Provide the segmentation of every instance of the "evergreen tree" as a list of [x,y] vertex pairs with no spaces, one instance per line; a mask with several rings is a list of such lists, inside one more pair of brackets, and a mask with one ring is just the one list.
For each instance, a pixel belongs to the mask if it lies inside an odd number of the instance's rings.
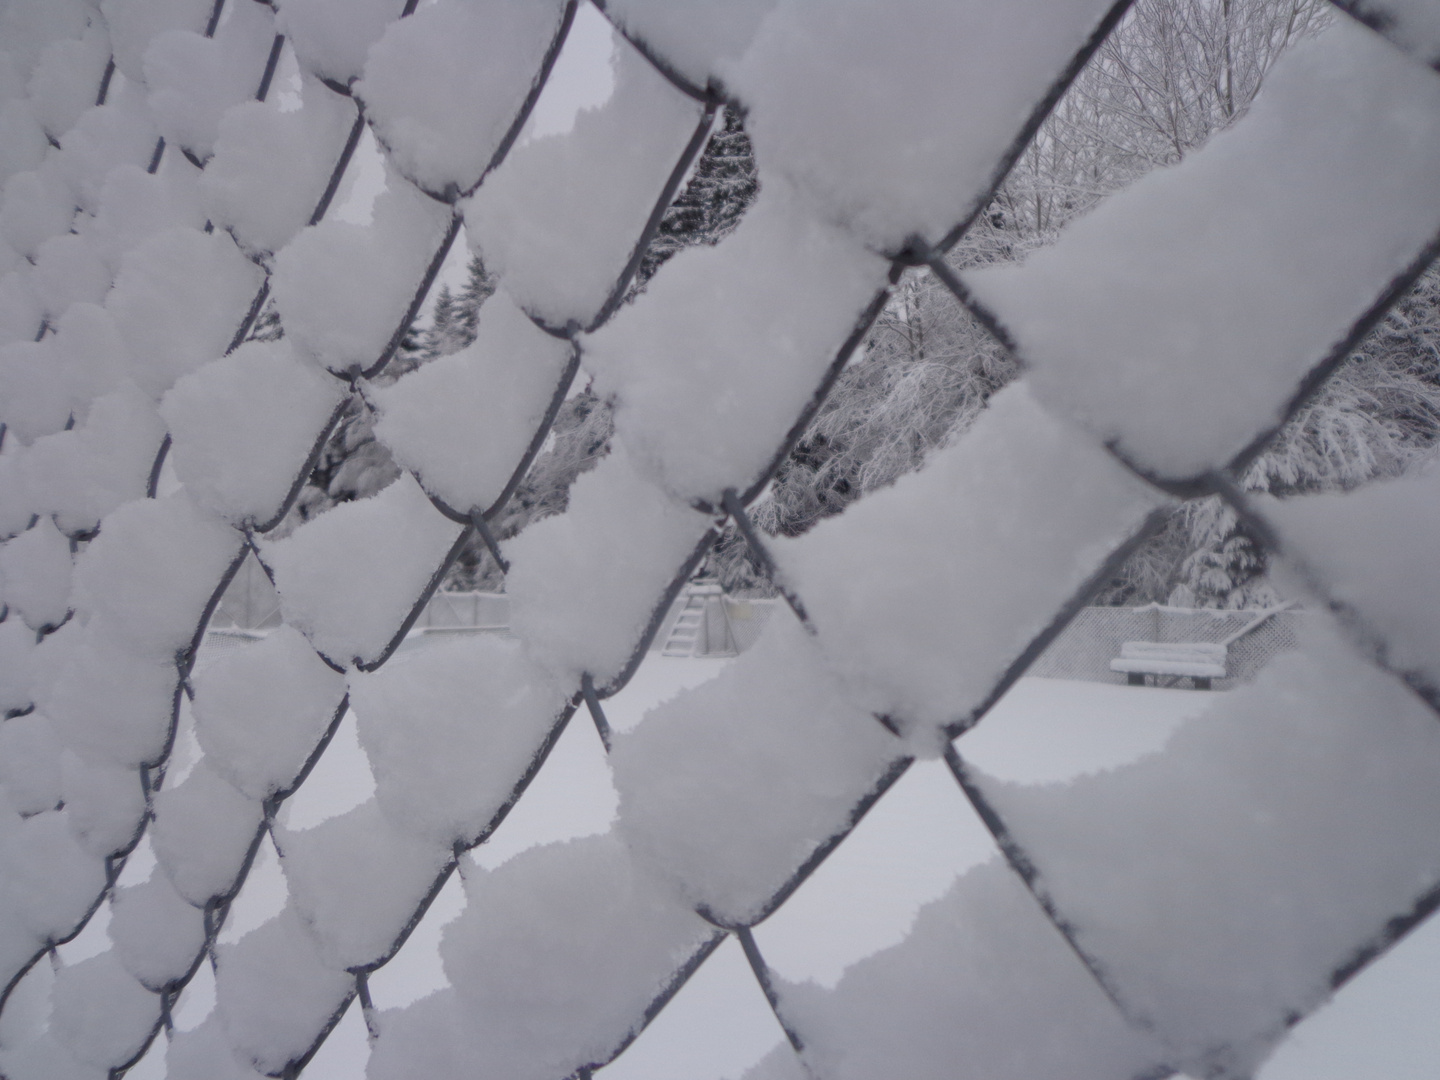
[[758,178],[752,144],[744,129],[742,116],[734,109],[726,105],[719,129],[712,134],[694,167],[688,183],[666,211],[637,271],[631,294],[640,291],[661,265],[683,248],[700,244],[715,245],[734,230],[758,193]]
[[477,335],[479,314],[482,306],[494,293],[498,285],[498,277],[487,270],[480,255],[474,254],[467,265],[467,280],[455,300],[454,323],[454,339],[460,343],[459,348],[465,348],[474,341]]
[[448,285],[442,283],[432,309],[430,326],[423,331],[423,348],[426,359],[432,359],[456,350],[449,348],[455,336],[456,301]]
[[[631,299],[665,261],[684,247],[716,244],[733,231],[759,191],[753,152],[740,115],[727,107],[720,126],[706,144],[683,191],[667,209],[638,270],[630,292]],[[514,536],[535,521],[566,510],[569,486],[608,452],[613,426],[611,407],[588,388],[566,400],[558,413],[546,451],[539,456],[492,528],[499,540]],[[453,302],[452,325],[445,340],[467,344],[473,340],[475,322],[466,320],[495,289],[496,283],[477,256],[471,262],[466,286]],[[463,551],[445,584],[445,588],[493,590],[503,588],[503,577],[478,540]]]
[[[348,412],[331,436],[286,522],[282,526],[282,533],[336,504],[370,496],[394,481],[400,473],[387,448],[374,437],[372,414],[361,406]],[[469,261],[466,283],[457,295],[444,283],[438,289],[427,327],[411,326],[388,365],[374,381],[385,386],[429,361],[464,349],[475,340],[480,306],[495,292],[496,280],[486,271],[479,255]],[[478,553],[470,553],[472,563],[478,559]]]

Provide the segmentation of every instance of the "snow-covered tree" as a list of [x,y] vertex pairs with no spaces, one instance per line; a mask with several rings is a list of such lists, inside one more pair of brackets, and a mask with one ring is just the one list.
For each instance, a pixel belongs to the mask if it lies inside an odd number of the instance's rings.
[[[633,298],[670,257],[685,247],[716,244],[733,231],[759,191],[753,150],[739,113],[728,107],[692,169],[685,186],[666,211],[638,269],[629,296]],[[613,423],[610,406],[587,388],[567,399],[559,411],[549,441],[492,529],[499,540],[516,535],[534,521],[565,511],[570,484],[608,452]],[[446,583],[446,588],[495,590],[503,588],[503,575],[478,540],[462,552]],[[464,323],[464,312],[479,310],[472,297],[487,298],[496,286],[477,259],[472,262],[466,288],[454,301],[453,323],[458,327]],[[473,340],[473,320],[468,331]]]
[[[358,405],[345,415],[327,442],[316,466],[280,531],[285,531],[335,505],[377,493],[400,475],[388,449],[374,437],[372,413]],[[457,295],[444,283],[438,288],[427,327],[412,325],[388,366],[373,381],[383,386],[433,359],[462,350],[475,339],[480,307],[495,290],[495,277],[486,270],[478,254],[468,262],[466,282]]]
[[456,351],[452,346],[455,338],[456,300],[448,284],[441,284],[432,308],[430,325],[422,333],[423,347],[428,359]]
[[1019,159],[987,215],[1017,251],[1053,239],[1065,224],[1110,194],[1157,167],[1174,165],[1244,114],[1284,49],[1317,31],[1332,15],[1322,0],[1137,0],[1120,26],[1103,43]]
[[468,263],[466,281],[454,299],[452,337],[444,342],[444,347],[438,355],[445,355],[471,344],[477,335],[479,314],[483,304],[495,293],[499,278],[485,267],[482,257],[478,254],[473,254]]
[[752,145],[743,125],[743,119],[737,110],[726,106],[718,125],[695,164],[684,188],[666,211],[639,267],[632,290],[639,290],[670,257],[683,248],[700,244],[714,245],[734,230],[758,193],[758,177]]
[[[1397,476],[1416,463],[1431,457],[1440,438],[1440,274],[1432,268],[1371,332],[1315,399],[1301,410],[1240,478],[1243,488],[1287,498],[1350,488],[1374,479]],[[1214,496],[1185,504],[1171,524],[1187,541],[1167,576],[1148,595],[1186,606],[1246,607],[1274,602],[1275,594],[1265,575],[1266,555],[1229,508]],[[1147,547],[1174,548],[1162,539]]]
[[[1105,42],[1016,164],[1005,184],[950,259],[958,267],[1016,258],[1056,237],[1069,221],[1152,169],[1174,164],[1243,115],[1283,50],[1322,27],[1332,14],[1319,0],[1138,0],[1120,28]],[[795,535],[874,488],[890,483],[968,427],[992,393],[1018,374],[1012,361],[925,270],[907,274],[858,354],[754,511],[757,524],[773,533]],[[1241,478],[1245,487],[1283,495],[1348,487],[1376,477],[1394,475],[1433,446],[1437,436],[1437,341],[1440,337],[1440,307],[1432,274],[1383,321],[1318,398],[1298,415]],[[1217,499],[1201,499],[1181,507],[1162,533],[1141,547],[1100,597],[1106,603],[1161,601],[1230,607],[1266,602],[1274,596],[1266,582],[1264,554]],[[713,565],[732,586],[755,585],[755,570],[738,538],[726,537]]]

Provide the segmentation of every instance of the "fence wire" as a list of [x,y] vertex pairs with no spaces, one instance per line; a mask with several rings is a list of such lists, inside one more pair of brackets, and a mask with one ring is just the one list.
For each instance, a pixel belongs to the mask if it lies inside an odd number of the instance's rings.
[[[526,175],[520,137],[575,21],[580,0],[525,5],[324,0],[10,3],[4,47],[27,86],[5,103],[9,131],[0,482],[5,788],[16,811],[0,828],[0,1019],[27,980],[107,907],[112,948],[55,974],[49,1026],[0,1045],[5,1077],[122,1076],[165,1038],[169,1075],[298,1077],[357,999],[373,1043],[368,1075],[591,1077],[623,1053],[727,939],[735,937],[790,1046],[755,1067],[753,1078],[878,1076],[1248,1077],[1286,1032],[1440,904],[1440,848],[1430,839],[1440,702],[1429,609],[1352,564],[1376,520],[1411,539],[1400,564],[1423,578],[1424,486],[1295,513],[1242,496],[1234,480],[1437,255],[1439,94],[1437,56],[1428,9],[1413,3],[1336,4],[1371,29],[1340,25],[1292,80],[1333,78],[1359,129],[1408,108],[1412,187],[1381,192],[1403,210],[1351,230],[1381,250],[1337,303],[1321,266],[1295,266],[1292,293],[1319,296],[1344,324],[1324,341],[1286,324],[1270,340],[1289,359],[1238,384],[1260,402],[1198,454],[1065,399],[1065,357],[1030,306],[1049,300],[1043,268],[998,284],[946,261],[1130,3],[1038,3],[1013,23],[982,5],[848,5],[842,17],[800,2],[680,26],[663,5],[593,0],[624,41],[609,144],[577,130],[575,156]],[[1027,795],[973,769],[963,740],[1182,497],[1220,495],[1331,612],[1349,646],[1326,640],[1195,738],[1150,773]],[[905,272],[931,271],[1023,365],[1027,379],[924,471],[795,541],[763,539],[746,513],[794,448]],[[858,965],[831,993],[782,982],[751,929],[779,909],[918,760],[939,756],[1010,867],[972,872],[898,950]],[[504,823],[581,707],[611,755],[623,802],[618,830],[465,876],[469,903],[445,949],[452,989],[397,1011],[375,1008],[368,979],[402,949],[452,875]],[[622,738],[604,712],[637,671],[681,591],[732,523],[793,611],[726,674],[723,739],[710,701],[683,697]],[[464,224],[486,244],[525,209],[520,192],[593,160],[601,181],[584,258],[531,265],[514,249],[474,349],[382,384]],[[708,255],[663,269],[635,304],[623,304],[649,243],[726,104],[754,116],[764,194],[738,233]],[[573,491],[570,510],[500,544],[490,528],[525,479],[581,369],[617,404],[617,450]],[[507,575],[518,642],[476,637],[388,665],[459,554],[477,538]],[[341,419],[365,408],[406,473],[386,491],[272,538]],[[353,706],[378,780],[375,799],[311,830],[285,829],[282,810],[319,764]],[[973,121],[926,104],[941,30],[968,32],[1016,71]],[[281,595],[283,622],[261,641],[199,665],[200,642],[233,578],[253,555]],[[1230,783],[1239,810],[1293,823],[1256,834],[1185,835],[1185,766]],[[284,911],[230,945],[219,940],[264,845],[279,851],[290,894]],[[386,186],[366,227],[332,213],[368,128],[387,162]],[[1174,895],[1197,884],[1155,848],[1177,838],[1205,870],[1242,883],[1190,905]],[[202,969],[217,985],[212,1019],[179,1032],[173,1014]],[[895,87],[879,118],[857,114],[838,82],[865,73]],[[1201,181],[1268,167],[1223,144],[1192,159]],[[1290,877],[1263,864],[1313,824],[1335,849],[1295,855]],[[912,112],[936,127],[927,149],[890,161]],[[575,225],[575,194],[558,187],[531,214]],[[246,340],[272,299],[287,333],[279,345]],[[1207,191],[1202,182],[1138,209],[1177,214]],[[160,863],[147,880],[120,885],[144,838]],[[1116,384],[1120,413],[1168,403]],[[1386,767],[1352,768],[1358,728],[1364,735]],[[202,754],[179,761],[175,747],[192,715]],[[1063,333],[1098,334],[1072,307],[1054,316]],[[1314,796],[1340,778],[1356,793],[1322,810]],[[1186,385],[1160,361],[1134,382]],[[1249,919],[1281,944],[1268,950],[1234,928]],[[1149,325],[1119,303],[1100,323]],[[1253,723],[1290,707],[1311,725]],[[1128,864],[1127,898],[1101,887]],[[1103,227],[1124,233],[1128,194]],[[1114,830],[1106,806],[1147,826]],[[1270,123],[1265,101],[1235,129]],[[520,240],[548,244],[541,219]]]

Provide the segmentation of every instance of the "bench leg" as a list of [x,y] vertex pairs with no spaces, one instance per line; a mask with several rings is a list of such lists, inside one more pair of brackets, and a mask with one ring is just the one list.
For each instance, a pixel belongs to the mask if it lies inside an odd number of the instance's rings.
[[1211,690],[1211,677],[1198,677],[1193,677],[1193,688],[1199,690]]
[[1127,672],[1127,685],[1132,686],[1145,686],[1145,677],[1143,673],[1139,672]]

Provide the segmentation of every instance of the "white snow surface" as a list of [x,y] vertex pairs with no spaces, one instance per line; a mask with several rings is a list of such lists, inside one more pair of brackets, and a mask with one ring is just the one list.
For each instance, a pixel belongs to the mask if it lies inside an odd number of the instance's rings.
[[[615,449],[572,490],[569,510],[507,542],[515,636],[413,637],[389,668],[348,678],[355,709],[328,740],[348,683],[311,646],[346,664],[382,655],[460,534],[425,492],[465,509],[493,502],[527,446],[570,353],[525,317],[573,330],[598,312],[699,112],[622,43],[613,98],[560,137],[531,138],[465,208],[473,245],[504,278],[473,348],[369,393],[382,439],[412,476],[266,544],[288,624],[194,669],[192,705],[179,683],[203,611],[250,529],[276,517],[346,385],[384,352],[456,211],[416,192],[412,179],[450,199],[480,180],[553,39],[561,1],[428,0],[400,23],[401,0],[235,0],[205,40],[212,0],[0,0],[0,601],[0,709],[36,711],[0,722],[0,981],[58,940],[58,977],[42,955],[0,1023],[0,1070],[15,1080],[96,1080],[137,1053],[161,1014],[157,989],[202,961],[203,905],[240,889],[222,934],[218,991],[207,964],[175,1004],[174,1052],[156,1044],[132,1072],[137,1079],[251,1080],[304,1056],[355,991],[347,966],[375,963],[410,929],[421,961],[376,979],[378,1018],[353,1008],[306,1071],[318,1080],[376,1080],[552,1080],[605,1060],[638,1035],[615,1080],[731,1080],[780,1035],[736,941],[726,941],[645,1032],[645,1010],[716,933],[693,909],[749,924],[806,859],[841,832],[887,768],[941,749],[936,725],[965,718],[1055,610],[1159,501],[1100,450],[1096,434],[1163,473],[1213,465],[1265,424],[1301,374],[1436,229],[1438,89],[1408,58],[1348,24],[1286,61],[1247,121],[1175,170],[1123,194],[1009,278],[976,274],[979,290],[1016,329],[1034,374],[923,470],[775,551],[815,622],[811,638],[782,611],[756,650],[731,662],[648,660],[634,684],[606,702],[617,745],[611,762],[584,712],[568,715],[582,672],[604,687],[621,670],[674,573],[714,520],[689,505],[754,481],[887,277],[884,257],[917,231],[932,240],[972,208],[1014,133],[1101,13],[1104,0],[864,4],[860,0],[608,1],[609,16],[685,76],[737,95],[758,149],[763,194],[725,244],[683,253],[606,329],[579,341],[593,386],[617,407]],[[782,1007],[818,1076],[1115,1079],[1167,1062],[1200,1074],[1250,1075],[1293,1018],[1324,1002],[1332,970],[1440,881],[1434,720],[1399,683],[1324,642],[1227,695],[1022,683],[960,745],[1079,933],[1159,1040],[1129,1030],[1008,869],[941,761],[920,761],[755,937],[776,956]],[[1262,510],[1298,557],[1387,640],[1389,660],[1434,680],[1433,591],[1392,569],[1426,564],[1433,478]],[[305,228],[362,100],[372,126],[333,219]],[[286,339],[224,355],[270,268]],[[464,881],[411,928],[439,873],[503,814],[497,841],[460,860]],[[1396,0],[1401,47],[1436,52],[1429,11]],[[269,102],[250,101],[277,28],[288,39]],[[328,751],[268,825],[260,802],[293,787],[323,740]],[[749,1076],[793,1080],[802,1068],[784,1047]],[[150,822],[113,889],[104,863]],[[143,498],[166,429],[173,440],[153,499]],[[1191,373],[1156,391],[1148,372],[1169,364]],[[102,107],[92,105],[112,49],[118,65]]]
[[303,67],[317,75],[344,86],[358,78],[363,69],[369,48],[384,32],[387,25],[399,17],[405,5],[405,0],[285,0],[276,27],[286,33]]
[[529,646],[535,658],[573,686],[588,671],[599,688],[622,671],[661,598],[662,591],[710,526],[709,518],[672,499],[637,473],[625,448],[616,445],[605,459],[571,486],[567,513],[539,521],[502,547],[512,566],[506,578],[512,632]]
[[33,106],[26,100],[13,100],[0,106],[0,179],[8,179],[17,174],[35,169],[44,160],[48,144],[45,132],[36,118]]
[[128,164],[146,168],[151,160],[158,135],[148,110],[143,83],[116,81],[105,104],[87,109],[76,124],[60,140],[61,150],[54,158],[56,172],[74,195],[76,203],[82,210],[93,213],[97,211],[108,175],[117,166]]
[[65,805],[67,821],[80,844],[90,854],[103,858],[129,849],[145,819],[146,802],[139,771],[125,766],[85,760],[70,751],[61,755],[61,794]]
[[126,971],[112,950],[58,972],[52,993],[53,1009],[51,1029],[58,1041],[83,1063],[103,1067],[113,1067],[127,1062],[139,1052],[160,1017],[160,998],[143,987]]
[[386,957],[442,871],[455,857],[448,843],[422,841],[390,824],[373,799],[350,811],[305,830],[279,830],[275,836],[293,905],[315,940],[327,965],[339,970],[373,963]]
[[37,948],[42,941],[63,939],[74,933],[105,885],[104,861],[85,852],[71,834],[66,810],[52,810],[28,817],[0,838],[0,909],[7,910],[9,929],[23,931]]
[[1180,727],[1161,752],[1126,766],[1059,785],[1028,788],[980,780],[989,799],[1040,873],[1043,887],[1074,927],[1080,945],[1100,961],[1129,1007],[1149,1021],[1185,1071],[1251,1072],[1288,1029],[1287,1017],[1309,1013],[1329,995],[1331,976],[1440,880],[1440,840],[1428,825],[1440,807],[1434,779],[1440,766],[1440,732],[1433,714],[1397,681],[1350,654],[1343,645],[1317,633],[1305,652],[1280,656],[1253,683],[1216,698],[1210,710]]
[[7,345],[20,341],[33,340],[41,324],[42,314],[28,274],[23,275],[16,270],[0,276],[0,341]]
[[161,790],[153,798],[155,817],[149,831],[157,859],[179,895],[197,907],[216,897],[230,893],[261,824],[261,805],[248,799],[216,773],[203,758],[178,785]]
[[1220,465],[1274,423],[1306,372],[1319,362],[1440,228],[1440,85],[1429,72],[1368,31],[1342,19],[1318,40],[1299,44],[1280,61],[1247,116],[1177,166],[1151,173],[1074,224],[1054,246],[1034,253],[1023,264],[990,267],[962,274],[975,295],[1007,325],[1030,364],[1036,395],[1056,410],[1076,417],[1141,465],[1167,476],[1188,476]]
[[195,676],[195,734],[210,766],[250,799],[261,801],[292,786],[334,719],[345,693],[344,677],[325,664],[296,629],[284,625],[268,633],[262,642],[224,651]]
[[408,18],[393,22],[370,50],[363,79],[355,86],[379,141],[387,149],[390,162],[420,187],[435,194],[467,192],[479,182],[501,142],[515,121],[555,35],[565,6],[563,0],[535,0],[521,5],[509,0],[435,0]]
[[[259,1072],[276,1073],[306,1052],[334,1012],[353,991],[353,976],[326,967],[295,909],[288,905],[281,913],[234,944],[220,948],[216,992],[218,1010],[235,1056],[254,1065]],[[284,987],[284,993],[275,993],[277,985]]]
[[0,537],[10,538],[29,528],[34,517],[23,491],[21,468],[27,453],[17,440],[6,439],[7,445],[0,449]]
[[55,320],[73,304],[86,302],[97,303],[104,299],[113,282],[113,276],[90,238],[77,234],[67,234],[46,239],[38,246],[32,281],[43,310],[50,319]]
[[111,904],[112,916],[108,929],[117,955],[127,971],[144,986],[156,992],[188,973],[204,947],[204,919],[201,911],[181,898],[164,874],[152,874],[146,882],[117,890]]
[[0,625],[0,712],[6,713],[27,708],[33,703],[32,696],[33,673],[31,663],[35,645],[34,633],[20,619],[8,619]]
[[607,0],[606,12],[626,33],[638,40],[663,63],[698,87],[720,82],[720,73],[727,63],[738,60],[745,52],[768,13],[777,6],[777,0],[697,0],[680,6],[667,0]]
[[351,674],[351,703],[358,717],[359,735],[375,776],[377,800],[382,814],[400,830],[444,847],[480,837],[509,798],[557,722],[568,694],[511,639],[487,634],[457,637],[403,653],[374,674]]
[[248,310],[261,281],[261,269],[249,262],[228,235],[220,231],[207,235],[198,229],[178,228],[158,233],[127,253],[105,305],[114,318],[131,356],[131,375],[140,387],[157,398],[183,375],[223,354]]
[[55,348],[53,341],[19,341],[0,348],[0,389],[4,395],[0,405],[0,417],[6,424],[7,434],[13,430],[17,438],[25,442],[62,430],[70,417],[70,403],[63,384],[49,376],[52,355]]
[[886,284],[887,263],[842,231],[816,219],[784,179],[767,182],[735,232],[718,246],[689,248],[673,257],[637,300],[603,328],[583,340],[583,362],[595,379],[595,391],[616,401],[616,431],[644,473],[679,498],[718,500],[725,487],[744,488],[757,477],[808,401],[869,302]]
[[[375,496],[339,505],[305,524],[285,539],[260,544],[261,559],[272,570],[286,622],[303,632],[319,651],[338,664],[372,661],[382,654],[436,573],[462,529],[437,511],[411,476],[405,474]],[[355,581],[365,581],[366,588],[355,588]]]
[[741,60],[721,66],[724,80],[750,108],[747,121],[763,176],[786,175],[824,218],[849,229],[877,250],[896,252],[913,235],[934,243],[986,199],[999,165],[1037,105],[1110,7],[1109,0],[1010,0],[1003,4],[967,0],[935,5],[926,0],[781,0],[764,20]]
[[130,364],[127,348],[115,321],[105,309],[93,303],[78,302],[69,306],[55,322],[48,358],[52,369],[45,374],[67,394],[70,411],[77,422],[87,417],[97,398],[127,388],[125,373]]
[[234,5],[213,39],[189,30],[170,31],[157,37],[147,49],[143,61],[151,111],[162,136],[204,161],[212,155],[218,124],[226,110],[254,98],[267,62],[274,34],[274,14],[266,5]]
[[195,171],[188,165],[169,167],[163,166],[154,174],[147,173],[142,165],[121,164],[108,172],[102,187],[99,207],[92,219],[81,218],[79,222],[86,236],[93,240],[100,255],[111,269],[118,271],[124,254],[147,238],[172,227],[203,228],[206,217],[201,207]]
[[903,753],[904,745],[863,709],[830,670],[814,640],[794,620],[777,615],[759,642],[715,679],[680,695],[649,713],[637,728],[617,737],[611,761],[620,798],[618,834],[658,877],[675,882],[683,899],[727,925],[748,924],[767,913],[767,904],[822,844],[846,831],[862,800]]
[[1299,560],[1330,597],[1348,606],[1383,638],[1386,663],[1398,670],[1417,673],[1433,685],[1440,680],[1440,584],[1431,573],[1415,573],[1415,567],[1426,565],[1440,531],[1440,473],[1430,470],[1420,476],[1372,484],[1351,492],[1259,502],[1258,509],[1276,530],[1286,554]]
[[175,29],[186,29],[197,32],[204,31],[213,5],[212,0],[101,0],[99,7],[109,29],[116,66],[125,77],[144,85],[143,57],[151,42],[162,33]]
[[499,498],[533,438],[553,397],[566,389],[557,385],[571,353],[571,345],[539,330],[503,291],[489,298],[480,313],[476,340],[463,350],[429,362],[389,386],[372,388],[368,395],[377,408],[376,436],[390,448],[398,464],[415,472],[425,488],[460,513],[487,508]]
[[391,176],[386,190],[375,200],[372,223],[367,227],[332,217],[305,229],[277,255],[272,283],[276,304],[289,338],[334,372],[367,369],[375,365],[395,331],[403,321],[413,295],[448,226],[450,213],[397,176]]
[[231,1049],[219,1016],[213,1014],[205,1022],[190,1030],[177,1030],[167,1042],[164,1062],[166,1080],[258,1080],[259,1074],[237,1060]]
[[[923,908],[907,940],[854,965],[831,992],[811,982],[780,986],[780,1011],[800,1034],[812,1072],[839,1080],[865,1080],[885,1075],[927,1080],[1101,1080],[1140,1075],[1164,1060],[1162,1048],[1127,1025],[1007,866],[995,859],[965,873],[943,897]],[[746,1075],[751,1080],[767,1076],[763,1068]]]
[[615,56],[615,92],[601,107],[580,111],[569,133],[542,136],[519,145],[465,206],[467,240],[522,308],[552,327],[588,326],[599,313],[630,258],[654,205],[703,113],[696,103],[676,90],[630,46],[621,43]]
[[474,1075],[474,1062],[483,1061],[486,1048],[475,1046],[468,1036],[468,1025],[454,990],[447,988],[433,993],[406,1007],[381,1011],[377,1018],[385,1033],[377,1040],[368,1061],[365,1075],[368,1080],[466,1080]]
[[219,118],[212,156],[199,183],[207,209],[216,223],[229,229],[243,249],[267,254],[281,250],[310,219],[323,193],[355,117],[353,105],[312,78],[304,78],[301,87],[301,108],[283,112],[274,101],[243,103],[230,108]]
[[0,724],[0,783],[14,812],[27,816],[57,808],[61,801],[61,777],[60,758],[62,746],[48,718],[41,713],[33,712],[27,715],[13,717]]
[[344,397],[343,385],[296,354],[287,340],[248,343],[179,380],[162,399],[160,413],[172,434],[171,461],[176,474],[197,502],[235,524],[269,524],[280,513],[315,444]]
[[19,467],[25,497],[34,513],[52,515],[59,528],[68,534],[92,532],[103,518],[127,503],[144,498],[153,465],[166,431],[152,399],[127,380],[120,388],[93,401],[83,422],[72,429],[37,438]]
[[710,937],[714,930],[633,864],[624,846],[609,834],[531,849],[492,871],[466,870],[467,909],[444,931],[442,950],[446,973],[456,990],[467,1042],[485,1050],[468,1065],[475,1080],[552,1080],[590,1062],[604,1062],[626,1040],[647,1006],[686,960]]
[[69,541],[48,518],[41,518],[30,529],[0,546],[0,577],[3,581],[3,602],[33,630],[49,626],[58,626],[68,613],[72,565]]
[[57,138],[75,124],[86,109],[94,105],[103,74],[111,55],[108,29],[101,20],[91,20],[82,36],[62,38],[51,42],[40,54],[26,88],[38,121],[51,138]]
[[0,235],[22,256],[33,258],[38,255],[40,245],[50,238],[66,233],[75,217],[75,208],[71,194],[63,182],[57,183],[52,170],[47,170],[51,175],[35,171],[20,172],[8,179],[4,186],[4,198],[0,210]]
[[22,81],[31,77],[35,66],[46,47],[58,40],[80,36],[85,31],[89,9],[94,6],[83,0],[12,0],[0,14],[0,37],[9,56],[15,63],[15,78]]
[[1003,672],[1110,553],[1159,503],[1159,498],[1080,431],[1048,415],[1022,381],[1000,392],[970,430],[952,445],[935,453],[923,469],[861,500],[841,516],[825,520],[799,538],[769,542],[787,583],[799,593],[831,663],[870,710],[889,715],[914,735],[916,753],[937,754],[936,726],[963,719],[987,697]]
[[44,666],[38,665],[35,693],[37,705],[50,716],[66,745],[80,756],[94,762],[133,766],[158,760],[165,747],[178,677],[173,658],[135,653],[125,646],[125,635],[98,619],[83,627],[73,621],[45,641],[49,648]]
[[0,1050],[0,1064],[5,1069],[6,1075],[14,1080],[107,1080],[110,1071],[103,1067],[81,1063],[48,1032],[12,1050]]
[[224,574],[242,552],[243,536],[181,492],[165,498],[135,500],[105,517],[99,534],[75,561],[73,605],[88,616],[91,630],[101,626],[125,649],[140,655],[171,656],[190,645],[197,633],[207,605]]

